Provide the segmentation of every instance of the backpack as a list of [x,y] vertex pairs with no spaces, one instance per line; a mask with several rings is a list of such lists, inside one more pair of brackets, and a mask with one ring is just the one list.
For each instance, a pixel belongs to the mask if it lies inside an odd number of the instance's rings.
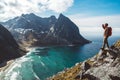
[[112,28],[110,27],[108,27],[108,36],[111,36],[112,34]]

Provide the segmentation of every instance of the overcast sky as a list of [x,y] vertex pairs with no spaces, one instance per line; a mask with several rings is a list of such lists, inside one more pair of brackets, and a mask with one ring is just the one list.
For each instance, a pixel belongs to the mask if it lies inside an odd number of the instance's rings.
[[22,14],[30,13],[34,13],[39,16],[43,17],[47,17],[51,15],[53,15],[57,16],[61,13],[62,13],[66,16],[70,18],[80,29],[80,31],[81,33],[86,35],[87,33],[85,32],[90,32],[92,34],[94,33],[99,34],[103,31],[101,27],[101,24],[105,23],[109,23],[109,26],[113,27],[113,29],[114,35],[118,34],[120,30],[120,0],[0,0],[0,21],[4,21],[14,17],[19,16]]

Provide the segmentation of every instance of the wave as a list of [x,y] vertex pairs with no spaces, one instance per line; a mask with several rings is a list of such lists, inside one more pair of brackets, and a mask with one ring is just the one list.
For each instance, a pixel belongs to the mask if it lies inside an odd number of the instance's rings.
[[28,53],[30,55],[27,55],[15,60],[5,71],[0,73],[0,80],[40,80],[38,76],[36,74],[33,69],[33,66],[32,61],[33,61],[30,57],[26,57],[31,55],[32,54]]
[[42,48],[44,49],[40,48],[41,49],[36,48],[34,49],[30,52],[28,53],[24,56],[15,60],[14,61],[5,71],[1,72],[0,73],[0,80],[44,80],[48,77],[52,76],[52,75],[57,73],[57,72],[62,70],[64,67],[64,60],[63,62],[61,55],[59,54],[55,54],[57,53],[51,52],[54,54],[49,54],[48,50],[49,51],[51,51],[47,48]]

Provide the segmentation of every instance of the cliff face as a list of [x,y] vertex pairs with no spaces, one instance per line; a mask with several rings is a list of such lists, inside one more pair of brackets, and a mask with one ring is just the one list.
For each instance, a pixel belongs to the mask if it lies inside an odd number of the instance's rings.
[[69,69],[67,69],[62,72],[60,72],[56,75],[53,75],[55,76],[49,78],[49,80],[120,80],[120,40],[118,41],[112,46],[111,47],[111,48],[103,50],[105,51],[100,50],[98,54],[92,58],[89,59],[81,63],[78,63],[73,67]]
[[67,42],[75,44],[83,44],[89,42],[80,35],[78,27],[68,18],[61,14],[60,15],[54,27],[54,32],[53,33],[57,36],[61,38],[66,40]]
[[10,32],[1,25],[0,26],[0,63],[4,62],[5,61],[19,57],[22,55],[22,52],[14,39]]
[[55,16],[52,16],[47,18],[43,18],[39,17],[32,13],[30,14],[21,15],[20,17],[17,17],[6,22],[2,23],[13,35],[16,40],[19,44],[24,44],[24,46],[40,46],[44,45],[42,46],[49,45],[67,45],[78,44],[82,44],[89,43],[89,41],[85,39],[80,35],[78,27],[69,19],[63,15],[61,13],[57,20]]

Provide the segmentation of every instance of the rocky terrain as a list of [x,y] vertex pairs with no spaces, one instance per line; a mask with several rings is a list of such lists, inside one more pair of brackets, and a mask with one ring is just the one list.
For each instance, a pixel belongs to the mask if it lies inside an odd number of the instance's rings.
[[108,49],[102,50],[104,51],[100,50],[98,54],[91,58],[83,62],[79,63],[78,63],[74,66],[70,68],[63,70],[65,71],[60,72],[57,74],[47,79],[50,80],[120,80],[120,40],[118,41],[112,46]]
[[23,50],[19,47],[17,43],[9,31],[1,25],[0,26],[0,63],[2,63],[9,60],[20,57],[21,56],[24,54],[24,50]]
[[66,45],[83,44],[91,42],[82,37],[77,26],[68,18],[66,17],[62,14],[59,15],[58,19],[54,16],[49,17],[47,18],[43,18],[39,17],[32,13],[30,14],[22,14],[21,16],[17,17],[16,17],[13,19],[11,19],[5,22],[1,22],[12,34],[16,40],[22,47],[39,46],[57,45]]

